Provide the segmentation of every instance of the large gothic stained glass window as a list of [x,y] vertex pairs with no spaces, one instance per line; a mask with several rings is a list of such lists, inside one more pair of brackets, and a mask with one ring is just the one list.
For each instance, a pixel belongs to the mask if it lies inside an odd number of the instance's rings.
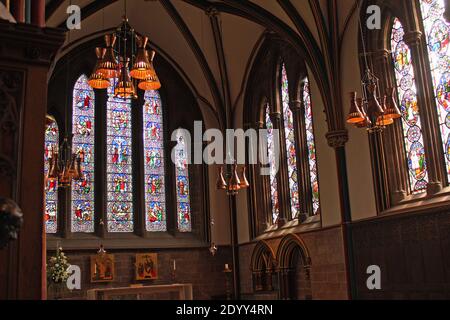
[[188,151],[186,143],[185,138],[181,133],[177,133],[177,144],[175,147],[175,157],[176,179],[177,203],[177,212],[178,230],[181,232],[190,232],[192,227],[191,224],[191,213],[189,191],[189,181],[188,158]]
[[[58,183],[56,179],[45,180],[45,221],[46,233],[53,234],[57,232],[57,227],[58,187]],[[45,135],[45,150],[44,159],[45,163],[44,168],[44,175],[47,176],[49,168],[49,158],[51,158],[53,154],[58,152],[59,136],[59,130],[56,121],[48,118],[48,122],[46,126]]]
[[450,182],[450,71],[450,24],[446,22],[443,16],[445,9],[444,0],[421,0],[421,7],[424,29],[425,31],[430,65],[436,101],[440,124],[447,173]]
[[290,192],[291,212],[292,218],[296,218],[299,212],[299,205],[300,207],[299,198],[298,183],[297,160],[294,125],[293,120],[293,114],[290,108],[289,101],[289,87],[286,69],[283,63],[282,70],[282,82],[281,86],[284,128],[286,143],[289,185]]
[[94,232],[94,151],[95,137],[94,133],[95,111],[95,93],[89,85],[87,77],[83,74],[76,82],[73,92],[73,116],[72,121],[73,125],[72,129],[73,137],[73,152],[79,154],[82,160],[83,180],[72,182],[72,213],[71,217],[72,221],[71,228],[71,232],[90,233]]
[[305,125],[307,144],[308,152],[309,170],[312,193],[313,214],[317,214],[319,210],[320,205],[319,196],[319,189],[317,168],[316,151],[314,133],[313,124],[313,120],[310,91],[309,81],[306,77],[303,88],[303,103],[305,111]]
[[144,96],[145,102],[143,110],[144,132],[144,141],[145,171],[145,184],[146,230],[150,232],[157,232],[166,231],[167,227],[166,222],[166,208],[164,166],[165,168],[164,157],[163,122],[162,104],[160,96],[157,91],[146,91]]
[[393,25],[391,37],[391,44],[392,56],[394,64],[398,96],[401,107],[403,132],[409,172],[409,178],[410,188],[412,193],[419,193],[425,191],[428,182],[428,178],[423,139],[421,121],[419,114],[419,107],[417,101],[417,92],[415,78],[412,61],[411,52],[409,48],[403,39],[404,34],[404,30],[400,20],[396,18]]
[[267,138],[268,148],[268,158],[270,165],[270,174],[269,178],[270,184],[270,189],[272,209],[272,218],[273,224],[277,222],[279,214],[278,189],[277,184],[277,170],[275,162],[275,145],[273,129],[274,130],[273,124],[270,117],[270,106],[267,104],[265,112],[265,121],[266,127],[268,134]]
[[107,115],[107,228],[108,232],[133,232],[134,228],[133,215],[133,208],[132,155],[132,137],[131,114],[131,99],[123,99],[114,97],[112,86],[108,90]]

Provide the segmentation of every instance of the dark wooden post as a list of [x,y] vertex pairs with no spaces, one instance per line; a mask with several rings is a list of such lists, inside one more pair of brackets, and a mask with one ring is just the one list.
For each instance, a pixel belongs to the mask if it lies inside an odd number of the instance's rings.
[[33,0],[32,4],[31,13],[31,23],[34,25],[41,27],[45,27],[45,0]]

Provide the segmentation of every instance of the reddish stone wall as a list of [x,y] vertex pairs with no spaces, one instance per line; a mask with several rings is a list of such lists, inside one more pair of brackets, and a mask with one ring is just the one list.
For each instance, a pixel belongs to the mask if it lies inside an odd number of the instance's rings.
[[[195,249],[163,250],[158,252],[158,262],[159,280],[149,281],[136,281],[134,271],[135,254],[140,253],[147,253],[147,251],[114,251],[112,250],[107,253],[114,254],[115,260],[115,272],[116,280],[111,283],[90,283],[90,256],[96,252],[77,252],[71,251],[66,253],[71,264],[77,265],[81,268],[82,278],[82,290],[70,292],[66,292],[62,295],[64,299],[85,299],[88,289],[99,288],[127,287],[131,284],[141,283],[145,285],[158,284],[167,284],[171,283],[172,260],[175,259],[177,267],[176,278],[176,283],[189,283],[193,284],[193,289],[194,299],[207,300],[226,295],[226,282],[223,271],[225,263],[231,264],[231,257],[229,248],[220,247],[215,257],[211,256],[207,248]],[[54,298],[54,293],[49,290],[49,299]],[[54,254],[54,252],[49,252],[48,256]]]
[[[304,242],[310,254],[311,260],[311,267],[310,274],[312,299],[316,300],[327,299],[348,299],[344,249],[342,235],[340,226],[332,229],[319,230],[301,234],[297,234]],[[253,293],[251,266],[251,257],[256,244],[252,243],[240,246],[241,282],[241,288],[243,295],[252,297]],[[281,238],[274,238],[267,241],[276,254]],[[300,272],[300,277],[297,277],[299,286],[306,286],[303,272]],[[306,297],[307,288],[297,288],[300,295]]]

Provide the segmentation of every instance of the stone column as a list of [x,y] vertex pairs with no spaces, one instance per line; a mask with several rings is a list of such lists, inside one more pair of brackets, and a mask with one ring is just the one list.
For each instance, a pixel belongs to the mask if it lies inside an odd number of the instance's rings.
[[33,0],[32,4],[31,13],[31,23],[34,25],[41,27],[45,27],[45,0]]
[[[309,216],[313,214],[312,199],[312,190],[310,180],[309,158],[306,132],[305,130],[306,126],[305,121],[305,109],[303,101],[290,101],[290,108],[293,114],[296,145],[297,157],[297,168],[298,184],[300,207],[300,216],[298,217],[300,222],[304,221]],[[303,97],[303,92],[299,95]]]
[[25,21],[25,0],[12,0],[11,3],[11,13],[14,17],[17,23],[24,23]]

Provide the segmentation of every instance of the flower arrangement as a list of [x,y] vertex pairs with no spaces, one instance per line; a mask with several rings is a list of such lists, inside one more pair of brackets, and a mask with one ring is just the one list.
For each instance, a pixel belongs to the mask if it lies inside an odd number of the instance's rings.
[[67,280],[69,276],[67,270],[70,265],[68,262],[68,260],[61,247],[58,247],[55,256],[50,257],[47,267],[47,277],[49,284],[64,284]]

